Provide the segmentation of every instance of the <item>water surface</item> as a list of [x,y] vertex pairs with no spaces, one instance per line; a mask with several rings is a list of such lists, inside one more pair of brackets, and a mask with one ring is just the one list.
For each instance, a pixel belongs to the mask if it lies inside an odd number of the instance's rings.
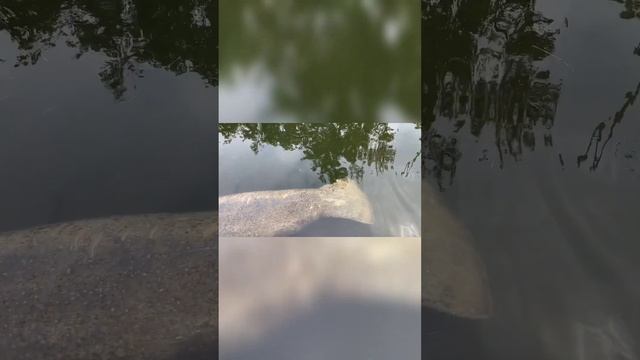
[[81,218],[137,213],[196,211],[216,208],[216,164],[217,62],[216,31],[213,25],[217,15],[215,1],[110,1],[55,0],[51,1],[3,1],[0,7],[0,190],[0,231]]
[[[443,359],[475,358],[480,359],[637,359],[640,349],[640,285],[640,249],[639,242],[640,185],[638,152],[640,148],[640,110],[636,100],[640,86],[640,20],[636,1],[619,2],[602,0],[574,1],[462,1],[423,1],[423,127],[424,131],[425,178],[443,191],[443,198],[475,236],[478,249],[486,263],[494,299],[495,313],[489,320],[475,321],[449,318],[429,311],[423,312],[423,355]],[[428,239],[428,229],[424,229],[423,238]]]
[[268,360],[287,359],[418,359],[420,352],[420,238],[295,238],[223,238],[220,241],[220,359]]
[[[147,247],[144,240],[131,242],[130,230],[110,232],[112,247],[102,232],[83,223],[63,226],[71,232],[39,243],[27,232],[26,241],[4,232],[58,222],[119,215],[190,212],[217,208],[217,147],[215,142],[217,103],[217,9],[215,0],[175,1],[116,0],[112,1],[56,0],[20,1],[0,1],[0,234],[0,265],[4,288],[0,293],[0,303],[13,304],[0,313],[1,322],[10,328],[0,340],[0,356],[15,359],[151,358],[156,359],[212,359],[217,352],[216,283],[212,280],[216,250],[212,234],[200,240],[213,246],[194,252],[195,240],[180,246],[181,237],[141,234],[146,240],[165,238],[171,249],[169,256],[157,240]],[[94,241],[90,253],[77,245]],[[36,233],[45,237],[50,228]]]
[[350,178],[357,182],[372,203],[375,219],[374,225],[368,226],[354,222],[340,221],[321,221],[306,229],[302,235],[329,236],[418,236],[420,231],[420,142],[420,129],[411,124],[397,124],[365,123],[357,124],[221,124],[219,129],[220,179],[219,192],[221,196],[231,194],[252,191],[277,190],[297,188],[318,188],[323,185],[334,183],[337,179]]

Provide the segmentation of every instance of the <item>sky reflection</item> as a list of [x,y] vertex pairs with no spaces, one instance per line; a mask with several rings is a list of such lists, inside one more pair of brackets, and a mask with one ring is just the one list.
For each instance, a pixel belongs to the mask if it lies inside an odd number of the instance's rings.
[[[231,359],[238,354],[245,354],[245,359],[261,354],[261,359],[296,358],[296,354],[307,354],[308,359],[325,358],[329,354],[335,358],[363,358],[364,354],[394,353],[400,358],[414,358],[419,353],[420,323],[420,240],[416,238],[220,238],[220,345],[222,359]],[[360,340],[367,346],[361,347],[355,342],[344,343],[344,339],[334,338],[336,332],[355,334],[354,341]],[[307,329],[304,334],[293,332],[294,329]],[[304,326],[296,324],[301,319],[305,319]],[[382,321],[372,328],[371,321]],[[330,331],[323,331],[327,327],[339,327]],[[360,315],[351,316],[354,311]]]

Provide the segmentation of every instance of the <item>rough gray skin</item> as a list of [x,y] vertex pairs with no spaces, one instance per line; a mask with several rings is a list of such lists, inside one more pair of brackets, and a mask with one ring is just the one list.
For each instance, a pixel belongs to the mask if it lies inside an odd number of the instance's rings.
[[[0,355],[8,359],[210,359],[217,355],[217,226],[215,213],[171,214],[116,217],[72,222],[52,225],[0,235]],[[468,232],[440,202],[432,188],[427,185],[423,187],[423,237],[422,248],[423,270],[423,305],[463,317],[482,318],[492,315],[491,300],[483,264],[473,249],[473,240]],[[295,209],[317,216],[328,214],[368,222],[373,220],[371,213],[343,206],[342,200],[360,210],[371,208],[346,182],[316,190],[283,191],[278,198],[287,200],[286,193],[306,203]],[[310,201],[328,201],[327,212],[313,211],[308,207]],[[272,219],[282,219],[286,213],[276,212]],[[280,222],[281,227],[292,229],[290,223]],[[280,233],[279,227],[270,227],[269,232]],[[250,213],[241,218],[251,222]],[[248,228],[249,224],[235,224]],[[245,211],[258,208],[249,206]]]
[[300,189],[272,191],[249,192],[219,197],[220,230],[220,236],[231,237],[265,237],[286,235],[302,229],[305,226],[323,217],[330,217],[347,219],[369,224],[373,224],[374,218],[372,207],[367,197],[361,190],[356,183],[350,180],[339,180],[333,184],[324,186],[318,189]]
[[491,316],[492,312],[492,298],[484,264],[477,254],[473,244],[474,240],[471,234],[441,202],[437,193],[429,184],[423,182],[422,191],[423,204],[422,209],[423,228],[422,243],[422,259],[423,305],[462,317],[479,319]]
[[147,215],[88,220],[52,225],[0,235],[0,359],[211,359],[217,352],[217,269],[216,213],[194,213],[181,215]]

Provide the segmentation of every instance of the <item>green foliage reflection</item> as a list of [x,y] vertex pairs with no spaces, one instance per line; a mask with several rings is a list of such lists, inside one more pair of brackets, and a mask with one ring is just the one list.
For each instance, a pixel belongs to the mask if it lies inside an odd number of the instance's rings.
[[[419,50],[420,24],[417,14],[420,5],[412,1],[389,1],[329,0],[322,1],[298,0],[255,1],[251,0],[228,0],[221,2],[220,28],[222,35],[220,45],[221,88],[235,86],[233,76],[239,68],[241,73],[254,66],[260,66],[273,78],[272,105],[278,113],[284,114],[298,122],[361,122],[381,120],[380,111],[387,103],[396,106],[411,122],[419,119],[419,85],[420,80]],[[221,118],[221,122],[273,122],[271,118],[247,119]]]
[[209,85],[217,85],[217,29],[212,22],[217,16],[217,2],[212,0],[131,0],[109,1],[69,0],[26,1],[6,0],[0,6],[0,31],[6,30],[20,51],[14,66],[36,65],[48,49],[62,42],[77,50],[76,59],[90,52],[97,52],[106,57],[102,69],[98,75],[103,84],[111,91],[116,99],[122,98],[127,90],[127,77],[144,77],[141,65],[146,64],[179,74],[190,72],[198,73]]
[[[377,174],[394,169],[396,151],[393,144],[397,131],[387,124],[377,123],[360,123],[356,124],[340,123],[330,123],[326,124],[219,124],[219,132],[223,137],[226,144],[235,139],[251,142],[250,147],[254,153],[258,153],[263,145],[270,145],[280,147],[286,150],[300,150],[303,154],[302,160],[307,160],[311,162],[311,169],[316,172],[322,182],[331,183],[338,179],[349,177],[361,181],[367,168],[373,168]],[[414,160],[408,162],[401,174],[407,176],[413,165]]]

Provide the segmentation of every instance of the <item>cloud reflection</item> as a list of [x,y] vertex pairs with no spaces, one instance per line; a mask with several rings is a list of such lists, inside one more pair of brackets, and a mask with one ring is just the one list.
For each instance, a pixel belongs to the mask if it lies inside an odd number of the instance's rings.
[[[295,322],[297,318],[315,314],[332,317],[337,316],[328,304],[343,303],[355,304],[356,308],[373,303],[383,303],[393,307],[415,311],[419,315],[420,293],[420,238],[220,238],[220,269],[220,316],[219,321],[221,354],[228,354],[248,348]],[[381,325],[380,329],[360,329],[360,321],[348,321],[343,326],[370,333],[370,338],[390,327],[397,333],[416,339],[415,348],[419,348],[420,318],[416,316],[407,321],[393,321],[392,311],[382,310],[389,318],[391,325]],[[375,339],[381,343],[390,339]],[[371,317],[381,316],[379,311]]]

